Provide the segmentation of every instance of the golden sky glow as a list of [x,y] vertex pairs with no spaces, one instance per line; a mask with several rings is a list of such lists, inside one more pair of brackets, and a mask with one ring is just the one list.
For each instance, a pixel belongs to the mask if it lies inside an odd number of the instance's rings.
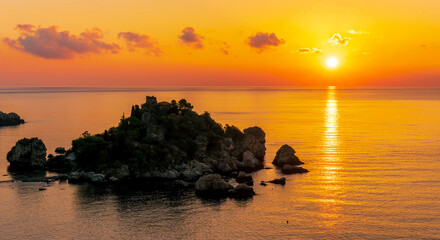
[[[0,86],[94,86],[113,85],[135,86],[178,85],[290,85],[325,86],[329,85],[350,86],[440,86],[440,0],[421,0],[416,2],[408,0],[334,1],[303,0],[295,1],[261,1],[197,0],[179,1],[175,0],[149,1],[130,0],[124,1],[103,1],[2,0],[0,4]],[[338,66],[330,71],[326,61],[332,56],[338,59]]]

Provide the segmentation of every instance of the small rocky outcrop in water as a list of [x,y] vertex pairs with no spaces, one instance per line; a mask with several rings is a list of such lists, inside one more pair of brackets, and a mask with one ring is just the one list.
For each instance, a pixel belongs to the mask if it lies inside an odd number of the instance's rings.
[[222,179],[221,175],[217,174],[211,174],[200,177],[195,184],[195,190],[197,195],[211,197],[226,196],[228,195],[228,191],[233,188],[231,185]]
[[297,165],[303,164],[295,154],[295,150],[290,146],[286,144],[285,144],[278,150],[274,159],[272,163],[277,167],[280,168],[282,173],[287,174],[304,173],[309,172],[308,170],[298,166]]
[[234,198],[248,198],[253,196],[256,195],[253,189],[253,187],[249,186],[246,184],[240,183],[234,188],[229,190],[228,192],[228,196]]
[[10,168],[17,170],[24,170],[43,169],[46,165],[46,148],[42,140],[34,138],[29,139],[25,138],[18,141],[14,147],[9,151],[7,155],[7,159],[10,164]]
[[0,126],[12,126],[21,124],[26,122],[19,116],[19,115],[13,112],[9,113],[5,113],[0,111]]
[[293,166],[289,164],[285,164],[281,169],[281,172],[287,174],[304,173],[309,172],[308,170],[298,166]]
[[283,166],[286,164],[294,165],[298,165],[303,164],[295,154],[295,150],[290,146],[286,144],[285,144],[278,150],[274,159],[272,163],[276,166],[281,168]]
[[285,185],[286,183],[286,178],[284,177],[280,177],[282,178],[272,180],[268,182],[275,184]]

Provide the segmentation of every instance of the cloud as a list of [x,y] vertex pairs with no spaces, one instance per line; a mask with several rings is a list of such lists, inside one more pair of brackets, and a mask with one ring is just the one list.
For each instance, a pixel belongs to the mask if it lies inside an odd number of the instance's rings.
[[34,25],[28,24],[18,24],[15,29],[15,30],[19,30],[21,32],[27,32],[32,30],[36,27]]
[[229,55],[229,49],[230,47],[228,43],[227,42],[223,42],[221,48],[220,46],[220,51],[225,55]]
[[97,53],[109,52],[115,54],[119,52],[120,48],[118,44],[110,44],[102,41],[103,33],[100,29],[94,27],[91,31],[87,30],[78,36],[69,33],[69,31],[58,31],[58,28],[54,26],[50,26],[46,28],[42,27],[38,27],[28,24],[19,24],[15,29],[19,31],[21,36],[16,39],[4,38],[3,41],[11,48],[40,57],[48,59],[70,59],[75,57],[76,55],[92,53],[99,54]]
[[193,48],[197,49],[201,49],[203,48],[203,44],[202,41],[204,38],[199,34],[195,33],[195,32],[194,28],[190,27],[187,27],[182,30],[182,34],[180,36],[179,34],[179,39],[184,43]]
[[348,31],[349,34],[354,35],[362,35],[366,34],[365,35],[369,34],[369,32],[360,31],[356,31],[352,29]]
[[323,52],[323,50],[316,48],[301,48],[296,52],[305,54],[312,53],[316,53],[318,54]]
[[248,45],[254,48],[255,48],[259,49],[259,53],[260,52],[269,47],[275,47],[286,42],[282,39],[278,39],[275,33],[270,33],[272,34],[259,32],[252,36],[248,37]]
[[148,55],[152,54],[157,57],[158,56],[162,56],[163,52],[160,48],[158,42],[150,38],[149,36],[131,32],[121,32],[117,35],[119,39],[123,39],[126,43],[127,47],[129,51],[134,51],[137,49],[144,49]]
[[350,39],[351,38],[343,37],[338,33],[336,33],[331,37],[328,42],[332,45],[335,46],[340,46],[338,45],[346,46],[348,43]]

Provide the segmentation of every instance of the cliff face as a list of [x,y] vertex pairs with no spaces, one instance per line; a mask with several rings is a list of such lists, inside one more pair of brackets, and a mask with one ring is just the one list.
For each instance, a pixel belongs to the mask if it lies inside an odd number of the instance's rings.
[[18,125],[24,123],[24,120],[20,118],[21,117],[17,114],[13,112],[9,113],[8,114],[0,111],[0,126],[9,126]]

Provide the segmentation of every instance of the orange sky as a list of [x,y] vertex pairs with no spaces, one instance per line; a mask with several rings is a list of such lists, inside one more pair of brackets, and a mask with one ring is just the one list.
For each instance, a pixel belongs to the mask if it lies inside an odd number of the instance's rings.
[[[0,86],[157,86],[262,85],[325,86],[329,85],[348,86],[440,86],[440,0],[373,0],[367,1],[319,0],[280,0],[276,1],[248,0],[235,1],[229,0],[168,0],[156,1],[134,0],[119,1],[77,0],[58,1],[48,0],[2,0],[0,6]],[[329,56],[338,57],[340,64],[336,69],[329,69],[325,63]]]

